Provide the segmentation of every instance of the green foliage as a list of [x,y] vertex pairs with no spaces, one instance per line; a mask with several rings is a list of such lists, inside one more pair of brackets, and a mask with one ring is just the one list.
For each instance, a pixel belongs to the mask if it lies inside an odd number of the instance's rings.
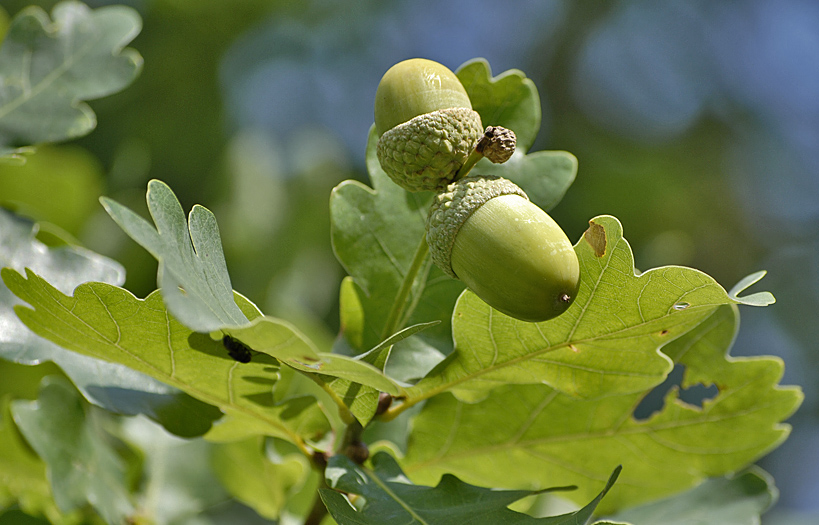
[[96,115],[83,101],[99,98],[121,90],[132,82],[141,68],[142,59],[134,50],[122,48],[140,32],[142,22],[134,10],[121,6],[106,7],[93,11],[80,2],[70,1],[58,4],[52,12],[52,19],[39,7],[26,8],[12,20],[0,52],[0,158],[20,154],[19,147],[80,137],[96,127]]
[[[688,525],[696,523],[718,523],[722,525],[757,525],[761,514],[774,504],[778,496],[777,491],[770,476],[756,467],[730,478],[714,478],[693,489],[668,500],[663,500],[627,510],[612,517],[618,523],[628,523],[634,525]],[[600,525],[615,524],[606,520],[595,523]]]
[[[771,357],[735,358],[728,355],[738,328],[739,306],[767,306],[775,301],[768,291],[739,296],[765,274],[751,274],[729,292],[699,270],[670,265],[638,273],[620,222],[612,216],[596,216],[574,247],[582,269],[579,295],[565,314],[543,323],[524,323],[495,311],[431,263],[423,235],[431,193],[407,193],[389,181],[377,161],[372,130],[365,155],[371,186],[353,180],[338,184],[330,196],[331,240],[336,257],[348,273],[339,290],[341,332],[334,344],[318,345],[289,322],[267,315],[233,288],[215,214],[196,204],[187,217],[171,187],[155,179],[148,184],[147,203],[153,224],[113,199],[100,200],[111,218],[158,261],[157,290],[141,299],[122,287],[123,268],[104,257],[70,245],[50,249],[36,239],[37,224],[0,209],[0,357],[18,366],[54,361],[0,388],[0,503],[62,524],[80,521],[178,522],[200,515],[229,496],[265,518],[318,523],[328,511],[340,523],[510,523],[587,524],[596,514],[619,512],[603,523],[684,523],[706,512],[710,522],[750,524],[775,500],[775,487],[756,469],[732,477],[781,443],[791,430],[784,422],[802,402],[799,389],[779,386],[784,363]],[[140,69],[138,55],[124,47],[141,25],[133,10],[110,7],[93,11],[74,1],[55,7],[53,23],[37,8],[15,16],[0,55],[0,155],[13,154],[15,146],[78,136],[94,127],[94,116],[83,102],[122,89]],[[533,83],[516,69],[493,77],[487,61],[474,59],[457,71],[485,125],[502,125],[517,132],[519,149],[507,165],[476,164],[476,173],[506,176],[520,184],[540,207],[554,207],[574,180],[578,161],[568,152],[529,152],[540,126],[540,100]],[[635,409],[676,367],[684,368],[683,383],[664,394],[664,405],[646,419],[635,418]],[[560,493],[580,510],[559,516],[544,516],[536,508],[571,483],[577,489]],[[714,385],[717,393],[699,406],[682,401],[679,388]],[[190,441],[171,436],[142,417],[124,420],[110,414],[143,414]]]
[[28,442],[46,463],[49,471],[54,498],[61,511],[68,512],[81,509],[88,504],[92,504],[108,523],[118,523],[133,512],[127,487],[126,466],[105,436],[104,432],[88,413],[88,406],[68,383],[63,380],[46,378],[37,401],[17,401],[13,403],[12,410],[16,423]]
[[[171,431],[184,436],[200,435],[209,429],[212,421],[220,416],[218,409],[189,397],[177,389],[155,380],[131,368],[96,359],[70,351],[39,336],[26,328],[14,312],[14,307],[23,303],[0,281],[0,322],[4,327],[0,342],[0,357],[9,361],[30,365],[50,360],[57,364],[90,402],[112,411],[125,414],[144,414],[162,424]],[[39,226],[26,219],[0,209],[0,266],[22,272],[27,268],[43,276],[56,288],[67,294],[84,281],[98,281],[120,285],[124,279],[122,267],[116,262],[84,249],[72,246],[49,248],[35,238]]]
[[[277,404],[272,396],[277,377],[278,361],[265,355],[254,356],[253,361],[244,365],[232,359],[221,342],[186,328],[167,312],[158,291],[141,301],[123,289],[103,283],[86,283],[76,288],[72,297],[64,295],[28,269],[26,278],[11,270],[3,269],[3,278],[8,288],[36,309],[16,307],[17,314],[32,331],[78,353],[119,363],[176,387],[194,397],[217,407],[240,421],[244,435],[264,434],[286,438],[302,445],[305,441],[316,439],[328,429],[328,424],[319,407],[308,398],[298,397]],[[247,300],[238,303],[246,316],[256,317],[260,314]],[[300,344],[295,337],[285,344]]]
[[532,202],[547,211],[557,204],[573,182],[577,171],[577,160],[571,153],[559,151],[540,151],[527,154],[540,128],[541,113],[539,96],[533,82],[518,70],[509,70],[493,78],[488,62],[483,59],[475,59],[464,64],[457,70],[457,75],[466,89],[475,110],[480,114],[484,125],[499,125],[515,131],[517,142],[516,151],[510,160],[502,164],[493,164],[487,159],[482,159],[475,169],[481,174],[501,176],[513,181],[525,191]]
[[373,470],[360,467],[345,456],[335,456],[331,459],[326,471],[329,486],[337,491],[362,496],[365,501],[361,509],[357,509],[338,492],[327,489],[320,489],[321,497],[338,523],[376,524],[393,523],[422,524],[434,523],[439,524],[488,523],[570,525],[585,523],[589,520],[597,505],[612,486],[619,475],[620,469],[616,469],[599,495],[577,512],[550,518],[536,518],[510,510],[507,506],[522,498],[538,493],[571,489],[575,487],[559,487],[536,491],[521,490],[517,491],[492,490],[473,486],[462,482],[452,475],[445,474],[435,488],[415,485],[409,480],[392,457],[382,451],[372,458]]
[[790,427],[779,423],[794,411],[803,398],[799,389],[778,387],[783,365],[778,358],[732,358],[726,355],[735,335],[738,319],[736,307],[725,305],[716,309],[689,332],[663,348],[664,355],[685,367],[684,387],[716,384],[720,393],[699,407],[681,401],[675,388],[666,395],[664,408],[644,421],[633,418],[634,408],[648,392],[610,394],[589,399],[575,397],[541,385],[510,385],[496,388],[485,401],[471,405],[447,395],[433,397],[425,406],[416,420],[403,466],[409,475],[420,481],[435,479],[443,472],[454,473],[472,484],[514,486],[549,486],[556,482],[577,484],[581,489],[566,496],[579,502],[593,494],[613,466],[622,463],[624,470],[619,482],[600,507],[606,511],[628,507],[644,501],[660,498],[699,484],[708,477],[735,472],[768,452],[787,437]]

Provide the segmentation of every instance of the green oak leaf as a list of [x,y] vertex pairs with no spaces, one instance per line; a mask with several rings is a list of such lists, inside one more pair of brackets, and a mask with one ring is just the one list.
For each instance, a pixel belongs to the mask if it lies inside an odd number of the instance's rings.
[[79,520],[64,517],[54,501],[46,474],[46,465],[29,446],[14,424],[10,408],[11,394],[0,395],[0,508],[7,508],[16,503],[26,513],[34,516],[43,515],[52,523],[71,523]]
[[135,512],[127,485],[125,462],[117,453],[109,437],[88,413],[90,408],[66,380],[53,376],[44,379],[38,399],[34,401],[16,401],[12,403],[12,411],[16,424],[28,442],[46,464],[55,502],[63,512],[71,512],[91,504],[108,523],[122,523]]
[[799,388],[779,386],[784,364],[776,357],[732,357],[728,354],[738,327],[738,306],[720,305],[686,334],[662,348],[665,354],[685,368],[682,386],[715,385],[719,393],[700,407],[680,401],[676,387],[666,394],[664,407],[646,419],[634,419],[634,409],[650,391],[613,393],[592,399],[573,397],[543,385],[510,385],[494,389],[491,396],[478,404],[464,403],[449,395],[439,395],[429,400],[415,419],[403,467],[415,482],[424,483],[448,471],[470,483],[509,488],[547,487],[557,483],[575,483],[581,489],[566,496],[580,504],[602,486],[611,467],[621,463],[624,469],[620,480],[601,506],[601,512],[610,512],[672,495],[696,486],[708,478],[736,472],[771,451],[786,439],[791,427],[783,423],[800,405],[803,396]]
[[560,487],[537,491],[524,490],[508,491],[482,488],[464,483],[454,476],[445,474],[435,488],[412,484],[392,457],[384,452],[379,452],[372,457],[373,470],[367,469],[354,463],[347,457],[340,455],[332,457],[325,472],[328,485],[335,490],[362,496],[366,500],[361,509],[356,509],[341,493],[327,489],[320,489],[321,498],[339,525],[380,525],[385,523],[424,524],[479,524],[494,525],[499,523],[520,524],[581,525],[587,522],[599,502],[612,486],[619,475],[619,469],[615,470],[604,490],[585,507],[574,513],[556,517],[536,518],[510,510],[508,506],[521,498],[542,492],[571,489],[575,487]]
[[364,361],[337,354],[319,352],[310,341],[298,332],[296,328],[284,321],[269,317],[263,316],[255,319],[247,326],[236,328],[226,328],[221,331],[234,337],[255,351],[271,356],[293,368],[302,372],[344,379],[396,395],[402,395],[402,389],[374,366]]
[[474,110],[480,114],[484,126],[501,126],[515,131],[517,143],[516,149],[527,151],[533,144],[541,125],[541,106],[538,91],[533,81],[527,77],[523,71],[512,69],[493,77],[488,60],[481,58],[476,58],[463,63],[455,72],[468,94]]
[[[373,188],[356,181],[344,181],[333,190],[330,201],[332,245],[337,258],[353,280],[342,283],[341,294],[342,332],[357,354],[372,349],[397,330],[384,331],[395,298],[409,269],[420,241],[424,238],[426,217],[432,193],[408,193],[393,183],[382,170],[375,153],[377,137],[372,127],[365,157]],[[461,283],[446,276],[426,257],[409,297],[407,313],[397,328],[439,320],[440,324],[400,343],[392,351],[399,351],[409,340],[418,340],[430,348],[438,348],[445,352],[451,348],[451,311],[457,297],[464,287]]]
[[249,321],[236,304],[224,257],[219,229],[214,216],[207,208],[195,204],[186,220],[180,203],[170,188],[161,181],[153,180],[149,182],[146,198],[148,207],[156,227],[129,209],[108,198],[101,198],[102,204],[111,217],[127,234],[156,258],[159,264],[157,282],[169,311],[186,326],[195,331],[207,333],[226,327],[247,325]]
[[95,99],[120,91],[134,80],[141,69],[142,58],[134,49],[123,48],[141,31],[141,19],[135,10],[124,6],[111,6],[92,10],[80,2],[69,1],[57,4],[52,11],[53,22],[44,10],[35,6],[24,9],[14,17],[0,49],[0,157],[17,155],[22,152],[18,147],[75,138],[87,134],[96,127],[96,115],[84,101]]
[[[378,405],[381,390],[371,385],[364,385],[340,378],[325,377],[324,380],[337,397],[341,400],[363,427],[366,427],[375,415]],[[384,370],[391,362],[392,350],[396,344],[411,336],[439,323],[439,320],[428,323],[420,323],[403,329],[383,341],[375,347],[356,357],[356,359],[371,364],[378,370]],[[403,363],[399,363],[391,368],[399,372],[398,376],[390,373],[385,373],[389,377],[401,380],[400,374]],[[408,369],[417,370],[419,363],[414,361],[403,366]],[[404,396],[403,389],[399,389],[398,394],[386,391],[393,395]],[[401,352],[396,355],[407,356],[409,352]],[[419,357],[419,353],[413,353],[410,358]]]
[[303,489],[311,470],[306,458],[300,454],[294,453],[275,458],[275,462],[268,457],[264,438],[255,437],[240,441],[222,444],[215,447],[211,459],[214,471],[222,484],[234,498],[249,506],[266,519],[278,519],[293,495]]
[[[174,388],[127,367],[71,352],[33,333],[17,317],[12,308],[22,302],[0,281],[0,323],[4,327],[0,334],[0,358],[30,366],[50,360],[60,367],[89,401],[108,410],[129,415],[142,413],[162,424],[170,431],[182,436],[191,437],[203,434],[221,414],[218,409],[195,399]],[[78,285],[87,281],[100,281],[120,286],[125,278],[123,266],[110,259],[75,246],[47,247],[35,238],[38,230],[37,224],[0,208],[0,267],[9,267],[21,272],[28,268],[43,276],[63,293],[70,293]]]
[[135,523],[190,523],[213,507],[224,503],[228,496],[211,467],[210,461],[214,446],[202,439],[181,439],[164,432],[162,428],[141,417],[122,419],[119,432],[123,440],[139,451],[141,463],[139,471],[141,475],[138,497],[139,519]]
[[710,479],[697,487],[677,496],[626,510],[611,517],[613,521],[603,520],[596,522],[595,525],[604,525],[623,522],[632,525],[707,525],[711,524],[730,525],[759,525],[760,515],[775,503],[778,497],[778,492],[770,475],[758,468],[752,468],[746,471],[731,477]]
[[[167,311],[158,290],[142,301],[122,288],[103,283],[86,283],[75,289],[73,296],[66,296],[28,269],[25,278],[14,270],[4,269],[1,276],[9,289],[33,308],[18,306],[14,310],[29,329],[63,347],[82,354],[122,364],[181,390],[193,397],[217,407],[243,427],[245,435],[263,434],[277,436],[303,446],[304,442],[317,439],[329,430],[329,423],[313,397],[292,398],[276,403],[273,396],[279,365],[278,361],[264,354],[255,354],[250,363],[241,363],[231,358],[221,340],[215,342],[208,335],[192,332]],[[244,315],[253,318],[261,315],[250,302],[237,294],[237,303]],[[300,339],[295,336],[290,344],[299,344]]]
[[[660,351],[663,346],[694,328],[706,319],[721,305],[743,303],[743,298],[732,297],[712,278],[698,270],[673,266],[657,268],[639,274],[635,271],[631,249],[622,235],[622,227],[615,217],[601,216],[590,221],[590,227],[575,246],[581,269],[580,289],[574,302],[566,312],[554,319],[540,323],[522,322],[495,311],[468,290],[460,297],[453,314],[453,333],[456,349],[447,361],[429,376],[408,390],[408,402],[412,403],[444,391],[453,391],[460,399],[481,400],[494,387],[509,384],[542,383],[570,395],[588,398],[644,391],[662,382],[673,367],[671,359]],[[750,304],[773,303],[773,297],[765,291],[763,302],[758,295]]]
[[510,160],[502,164],[493,164],[484,158],[473,169],[474,174],[502,176],[518,184],[533,202],[547,211],[558,203],[574,180],[577,172],[577,159],[570,153],[563,151],[541,151],[528,153],[540,127],[541,116],[540,99],[534,83],[521,71],[514,69],[493,77],[488,62],[484,59],[474,59],[463,64],[456,73],[468,93],[474,109],[480,114],[484,126],[499,125],[514,131],[517,139],[516,151]]

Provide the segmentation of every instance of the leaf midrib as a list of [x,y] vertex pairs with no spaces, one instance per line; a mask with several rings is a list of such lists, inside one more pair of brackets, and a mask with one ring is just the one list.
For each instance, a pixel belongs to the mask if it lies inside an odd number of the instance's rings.
[[[32,87],[30,83],[30,74],[31,60],[23,61],[27,65],[28,71],[24,71],[22,76],[25,85],[21,95],[16,98],[11,100],[7,105],[0,107],[0,120],[30,100],[34,98],[51,86],[54,81],[76,64],[78,58],[84,58],[88,53],[100,39],[98,35],[97,38],[90,40],[83,46],[77,49],[77,53],[68,55],[63,63],[47,75],[37,84]],[[27,51],[25,56],[30,58],[34,54],[30,51]],[[28,86],[28,91],[24,88]]]

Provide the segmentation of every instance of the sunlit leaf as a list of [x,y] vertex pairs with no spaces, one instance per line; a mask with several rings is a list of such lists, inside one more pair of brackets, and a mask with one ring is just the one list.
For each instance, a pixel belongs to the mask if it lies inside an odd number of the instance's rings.
[[[166,426],[172,432],[189,437],[206,433],[212,421],[221,415],[218,410],[187,395],[174,388],[127,367],[71,352],[35,334],[20,322],[12,308],[23,303],[10,292],[4,283],[0,282],[0,358],[19,363],[31,365],[53,360],[66,373],[89,401],[114,412],[131,415],[142,413]],[[54,287],[66,294],[85,281],[101,281],[117,285],[124,281],[124,270],[117,262],[81,248],[69,246],[49,248],[35,239],[37,225],[0,208],[0,267],[9,267],[21,272],[28,268],[48,279]]]
[[381,525],[387,523],[456,525],[466,523],[478,525],[514,524],[579,525],[585,524],[599,502],[614,483],[619,473],[619,469],[612,474],[605,489],[584,508],[574,513],[556,517],[536,518],[509,510],[507,506],[524,497],[551,490],[565,490],[573,487],[556,488],[539,491],[522,490],[506,491],[483,488],[464,483],[454,476],[445,474],[436,487],[414,485],[409,481],[393,458],[384,452],[379,452],[372,458],[373,470],[358,466],[345,456],[335,456],[331,458],[326,471],[327,484],[333,489],[364,497],[363,508],[357,509],[339,493],[328,489],[320,489],[321,497],[333,516],[340,525],[357,524]]
[[536,486],[547,487],[557,483],[575,483],[581,489],[566,496],[580,503],[592,496],[605,480],[610,468],[621,463],[624,469],[620,480],[601,506],[605,513],[675,494],[699,484],[707,478],[738,471],[779,445],[788,435],[791,427],[783,423],[801,403],[802,395],[798,388],[778,386],[784,363],[776,357],[736,358],[727,355],[736,333],[738,316],[735,304],[716,307],[690,331],[662,349],[676,363],[685,367],[682,387],[715,384],[719,393],[700,407],[680,401],[676,387],[666,394],[664,408],[646,419],[637,420],[632,413],[648,391],[608,395],[592,399],[575,398],[543,385],[510,385],[493,390],[491,397],[477,404],[464,403],[446,394],[430,399],[416,418],[403,468],[416,482],[427,482],[448,471],[470,483],[511,488]]
[[108,198],[101,199],[104,208],[124,231],[156,258],[159,263],[157,282],[169,311],[186,326],[197,332],[210,332],[225,327],[248,325],[248,319],[236,305],[226,265],[217,223],[212,213],[207,209],[198,205],[194,206],[186,220],[181,205],[169,187],[161,181],[153,180],[149,183],[146,199],[155,227],[129,209]]
[[586,398],[643,391],[660,383],[674,367],[670,358],[658,350],[666,344],[699,325],[721,305],[743,303],[742,297],[732,297],[708,275],[693,269],[671,266],[654,269],[638,275],[634,268],[631,248],[623,237],[621,224],[614,217],[602,216],[591,220],[589,228],[575,247],[581,265],[581,284],[576,300],[564,314],[543,323],[522,322],[495,311],[469,291],[461,295],[453,315],[453,335],[457,347],[448,363],[407,391],[410,399],[427,397],[449,389],[462,399],[477,400],[485,397],[493,387],[508,384],[540,383],[572,395]]
[[502,126],[515,132],[517,140],[516,151],[512,158],[503,164],[493,164],[484,158],[473,169],[472,174],[501,176],[513,181],[525,191],[532,202],[547,211],[558,203],[574,180],[577,170],[577,159],[570,153],[563,151],[541,151],[529,153],[540,126],[541,115],[539,95],[533,82],[521,71],[512,69],[493,77],[488,62],[483,59],[475,59],[464,64],[455,72],[467,91],[474,109],[480,114],[484,126]]
[[291,497],[302,488],[311,469],[304,457],[297,453],[278,458],[276,462],[271,461],[266,452],[265,439],[255,438],[219,445],[215,448],[212,458],[214,470],[222,484],[236,499],[251,507],[262,516],[269,519],[277,519]]
[[[261,434],[275,435],[298,443],[317,438],[329,429],[328,422],[313,398],[293,398],[280,403],[274,403],[273,390],[277,378],[278,361],[263,354],[253,354],[251,362],[241,363],[231,358],[221,340],[215,341],[205,334],[199,334],[185,327],[167,311],[159,293],[155,292],[142,301],[127,291],[104,283],[86,283],[75,289],[73,296],[66,296],[32,272],[27,271],[27,279],[15,271],[4,269],[2,275],[8,288],[34,309],[17,305],[15,312],[31,330],[59,345],[82,354],[123,364],[179,389],[200,400],[220,408],[228,415],[241,419],[246,435]],[[261,315],[250,302],[236,295],[245,315],[255,317]]]
[[95,113],[83,101],[95,99],[120,91],[134,80],[142,65],[142,58],[135,50],[124,48],[141,30],[141,20],[135,10],[124,6],[113,6],[92,10],[80,2],[70,1],[58,4],[52,11],[52,19],[39,7],[33,6],[23,10],[13,19],[0,49],[0,157],[16,154],[18,147],[73,138],[88,134],[96,125]]
[[12,410],[17,426],[37,453],[46,462],[55,501],[63,512],[69,512],[91,504],[108,523],[121,523],[135,511],[128,491],[124,461],[117,454],[110,439],[88,414],[89,407],[69,384],[62,378],[50,377],[45,379],[37,401],[15,401],[12,405]]
[[[633,525],[692,525],[697,524],[744,525],[758,525],[762,514],[777,500],[778,492],[770,475],[758,468],[753,468],[734,477],[710,479],[698,487],[674,497],[665,499],[621,512],[611,518],[616,523],[624,522]],[[601,520],[594,525],[607,525],[609,520]]]
[[379,370],[367,362],[350,358],[342,355],[320,352],[290,324],[278,319],[263,316],[253,320],[249,325],[237,328],[226,328],[221,331],[234,337],[255,351],[266,354],[302,372],[341,378],[396,395],[402,393],[399,387]]
[[493,77],[488,61],[478,57],[463,64],[456,70],[456,75],[462,83],[468,94],[474,110],[479,113],[484,126],[502,126],[514,131],[517,139],[517,148],[526,152],[532,145],[540,128],[541,120],[541,110],[540,99],[534,82],[526,76],[524,72],[516,69],[509,70]]

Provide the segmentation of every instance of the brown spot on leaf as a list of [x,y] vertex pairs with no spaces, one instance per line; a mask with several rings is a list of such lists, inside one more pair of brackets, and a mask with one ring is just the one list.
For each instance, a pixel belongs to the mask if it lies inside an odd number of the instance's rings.
[[578,353],[579,353],[580,350],[574,345],[572,344],[570,344],[569,347],[573,352]]
[[586,241],[591,247],[597,257],[601,257],[605,254],[607,241],[604,227],[590,220],[590,225],[583,236]]
[[669,334],[669,330],[665,329],[660,332],[661,337]]

